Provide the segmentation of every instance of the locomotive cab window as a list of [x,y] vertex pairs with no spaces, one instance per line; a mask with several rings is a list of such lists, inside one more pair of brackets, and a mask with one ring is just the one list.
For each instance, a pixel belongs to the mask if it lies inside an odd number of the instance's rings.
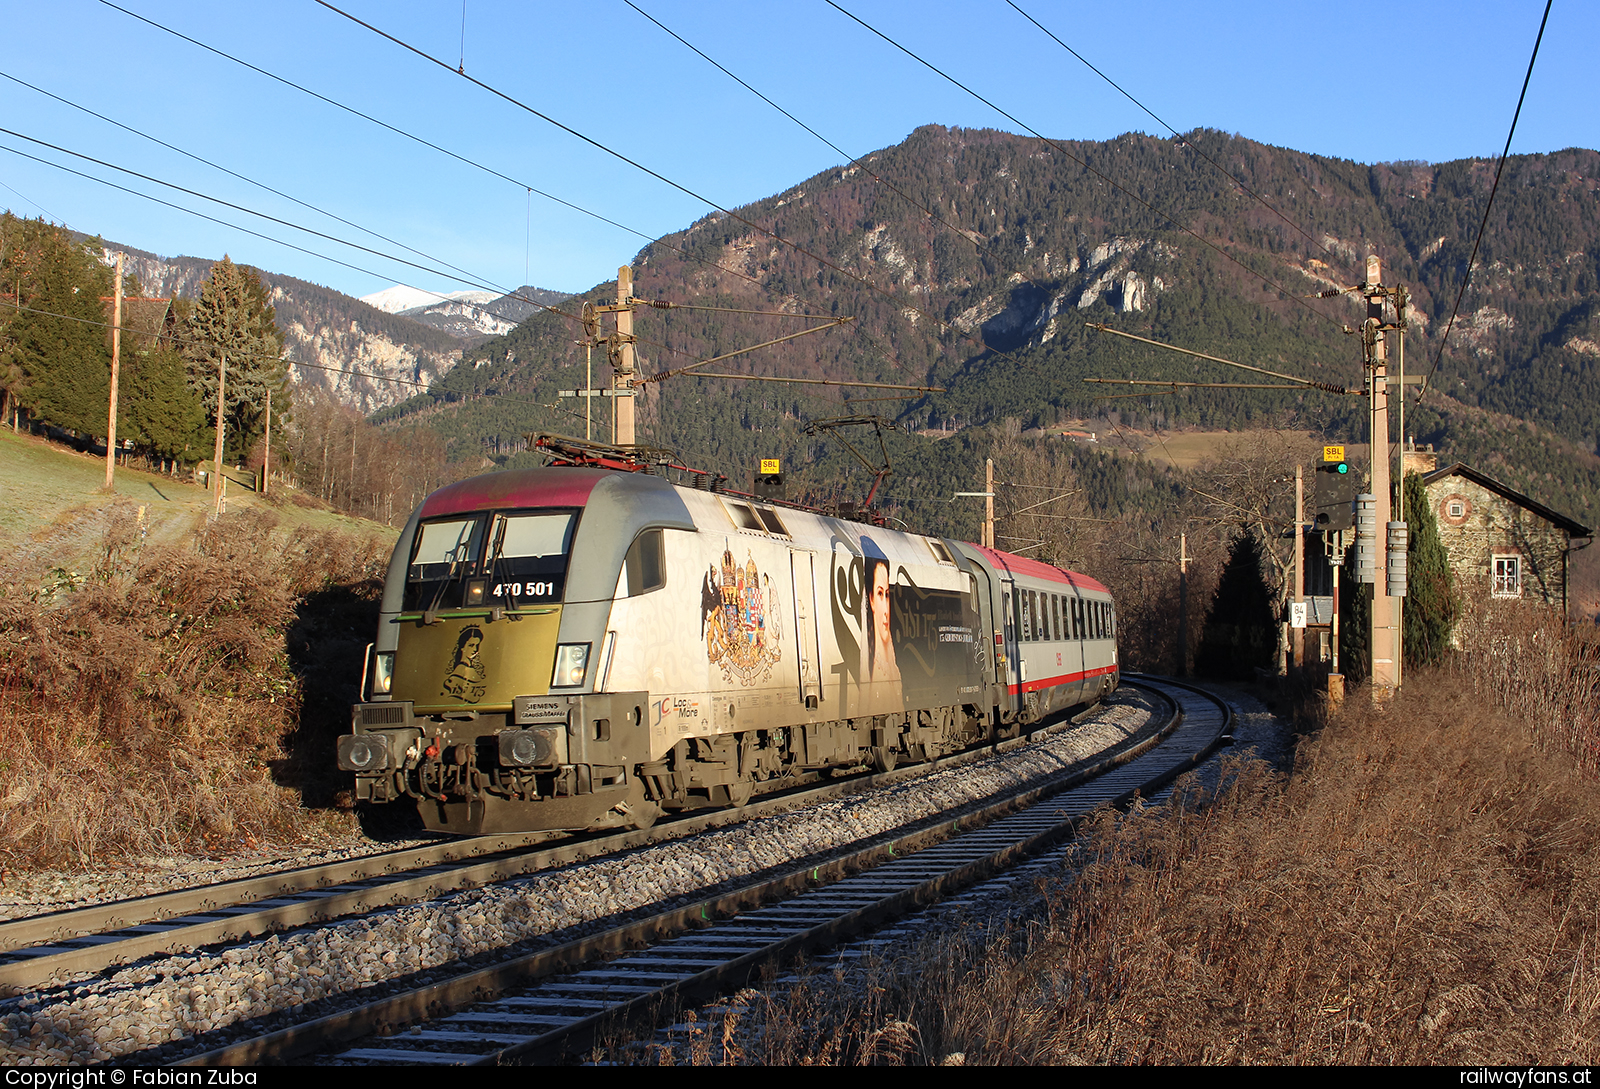
[[404,609],[418,609],[507,607],[561,601],[576,513],[569,511],[471,516],[425,523],[420,527],[408,572]]
[[500,515],[495,516],[488,570],[489,594],[492,603],[504,606],[559,601],[561,596],[576,516],[570,512],[536,513]]
[[664,587],[666,581],[663,548],[663,532],[659,529],[645,530],[635,540],[626,555],[622,577],[618,584],[626,587],[626,595],[630,597],[639,596]]

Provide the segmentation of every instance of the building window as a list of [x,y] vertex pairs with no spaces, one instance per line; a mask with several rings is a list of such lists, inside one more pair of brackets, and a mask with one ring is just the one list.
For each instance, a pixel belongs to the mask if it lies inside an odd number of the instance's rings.
[[1521,583],[1520,556],[1493,556],[1493,597],[1520,597],[1522,592]]
[[1441,520],[1449,525],[1460,526],[1464,524],[1472,513],[1473,507],[1471,501],[1461,494],[1451,494],[1442,499],[1439,503],[1438,510]]
[[1448,505],[1448,517],[1455,519],[1459,519],[1465,517],[1465,504],[1460,500],[1451,500]]

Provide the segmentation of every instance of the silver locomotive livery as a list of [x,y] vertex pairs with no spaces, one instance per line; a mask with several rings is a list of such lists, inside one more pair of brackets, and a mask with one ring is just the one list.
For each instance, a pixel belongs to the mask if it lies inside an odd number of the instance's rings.
[[684,487],[620,461],[495,473],[459,482],[431,494],[405,524],[387,572],[379,628],[350,734],[339,738],[339,767],[353,773],[360,801],[416,803],[428,828],[466,834],[647,825],[667,810],[742,804],[764,786],[847,769],[932,759],[1102,696],[1118,683],[1114,607],[1106,587],[1082,575],[980,546],[891,530],[729,492]]

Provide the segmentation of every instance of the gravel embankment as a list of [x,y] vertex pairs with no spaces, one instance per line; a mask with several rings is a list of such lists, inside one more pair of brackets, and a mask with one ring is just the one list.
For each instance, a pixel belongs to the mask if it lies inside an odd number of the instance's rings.
[[[782,1021],[798,1012],[791,1002],[796,986],[824,995],[832,1011],[872,1009],[885,989],[897,986],[907,974],[916,975],[940,952],[941,942],[959,941],[978,948],[991,941],[1027,933],[1048,908],[1051,887],[1060,888],[1064,852],[1058,850],[1022,868],[976,886],[913,917],[897,920],[886,930],[838,951],[837,959],[828,957],[766,985],[743,988],[738,994],[686,1010],[673,1025],[618,1047],[612,1058],[625,1063],[721,1065],[724,1054],[746,1062],[799,1062],[806,1056],[768,1053],[765,1048],[794,1036],[794,1026]],[[1294,737],[1290,726],[1247,689],[1203,683],[1203,687],[1228,701],[1235,711],[1233,753],[1266,761],[1286,775],[1293,763]],[[1221,763],[1214,757],[1192,773],[1207,792],[1217,789]],[[943,1065],[962,1065],[964,1055],[944,1056]]]
[[818,854],[940,814],[1063,769],[1126,738],[1146,724],[1154,704],[1143,694],[1126,688],[1088,722],[1019,750],[869,793],[822,803],[626,853],[589,860],[486,888],[199,954],[155,959],[129,968],[0,1002],[0,1061],[15,1065],[100,1062],[145,1051],[147,1061],[164,1061],[322,1013],[436,976],[440,968],[519,945],[519,952],[567,941],[632,916],[746,881],[753,873],[798,864]]

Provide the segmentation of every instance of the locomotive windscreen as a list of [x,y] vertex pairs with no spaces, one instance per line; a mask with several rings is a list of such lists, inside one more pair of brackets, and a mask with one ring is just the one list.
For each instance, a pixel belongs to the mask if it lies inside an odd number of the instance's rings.
[[576,514],[567,510],[485,515],[423,523],[408,571],[405,608],[409,610],[550,603],[561,601]]

